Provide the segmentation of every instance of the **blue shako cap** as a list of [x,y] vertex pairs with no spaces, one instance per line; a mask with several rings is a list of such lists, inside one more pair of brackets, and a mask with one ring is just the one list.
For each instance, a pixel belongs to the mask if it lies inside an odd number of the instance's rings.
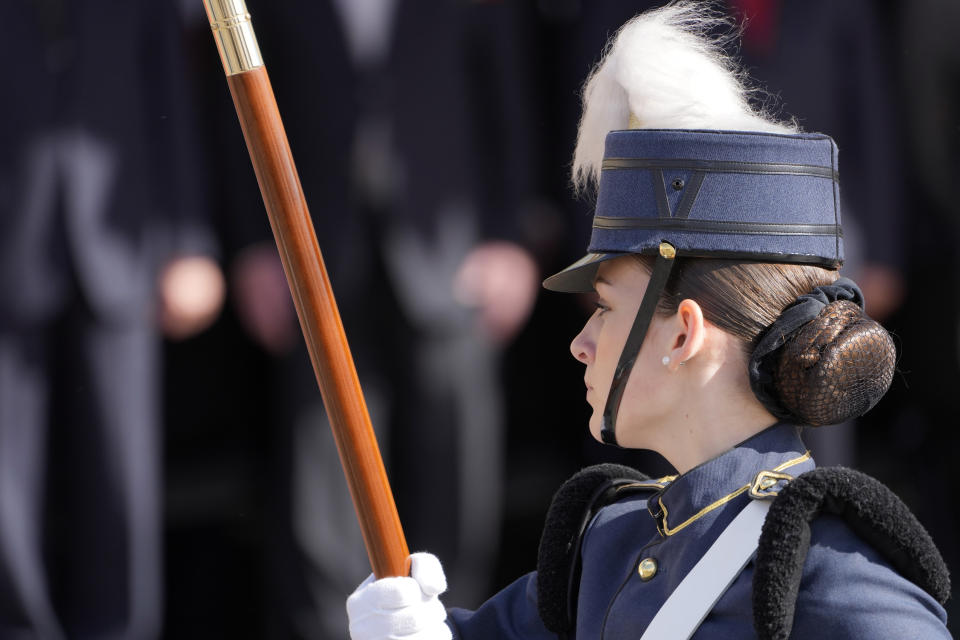
[[599,262],[629,253],[655,255],[661,242],[670,242],[679,257],[727,258],[812,264],[836,269],[843,259],[836,143],[828,136],[814,133],[788,134],[713,130],[631,129],[607,133],[588,256],[544,281],[546,289],[563,292],[591,291]]

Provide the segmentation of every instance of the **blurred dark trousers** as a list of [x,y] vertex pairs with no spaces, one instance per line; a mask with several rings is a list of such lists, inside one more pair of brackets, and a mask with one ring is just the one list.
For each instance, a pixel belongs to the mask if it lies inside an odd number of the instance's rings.
[[112,324],[96,320],[78,300],[47,324],[28,328],[0,328],[0,638],[56,640],[63,637],[145,639],[158,637],[160,622],[160,552],[158,394],[158,344],[148,320]]

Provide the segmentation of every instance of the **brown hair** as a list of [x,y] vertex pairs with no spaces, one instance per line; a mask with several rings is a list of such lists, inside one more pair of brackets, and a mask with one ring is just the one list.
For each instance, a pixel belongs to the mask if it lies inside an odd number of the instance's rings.
[[[780,402],[799,423],[814,425],[834,424],[866,412],[885,392],[891,383],[895,366],[895,348],[889,334],[855,304],[838,300],[826,306],[816,318],[805,325],[783,347],[774,376],[774,384]],[[658,303],[658,314],[674,314],[683,299],[693,299],[701,306],[705,319],[724,331],[741,339],[745,355],[749,357],[761,336],[798,297],[835,281],[839,274],[834,270],[809,265],[737,261],[717,259],[678,258]],[[653,257],[635,256],[646,271],[652,271]]]

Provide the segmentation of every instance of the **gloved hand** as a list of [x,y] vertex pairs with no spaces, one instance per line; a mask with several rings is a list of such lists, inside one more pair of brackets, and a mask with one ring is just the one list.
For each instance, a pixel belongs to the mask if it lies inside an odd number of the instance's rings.
[[446,611],[438,596],[446,590],[447,584],[440,562],[434,555],[427,553],[413,553],[411,557],[411,577],[391,577],[375,580],[373,574],[366,579],[347,600],[350,637],[355,640],[452,640],[451,630],[445,623]]

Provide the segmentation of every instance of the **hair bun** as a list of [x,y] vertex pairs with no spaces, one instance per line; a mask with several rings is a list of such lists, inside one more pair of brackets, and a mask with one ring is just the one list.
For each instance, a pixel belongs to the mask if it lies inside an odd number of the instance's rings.
[[783,346],[774,377],[774,386],[782,406],[803,423],[813,426],[836,424],[864,414],[879,401],[891,384],[895,367],[896,353],[892,338],[882,326],[864,314],[858,305],[847,300],[836,300],[825,306],[815,318],[807,323]]

